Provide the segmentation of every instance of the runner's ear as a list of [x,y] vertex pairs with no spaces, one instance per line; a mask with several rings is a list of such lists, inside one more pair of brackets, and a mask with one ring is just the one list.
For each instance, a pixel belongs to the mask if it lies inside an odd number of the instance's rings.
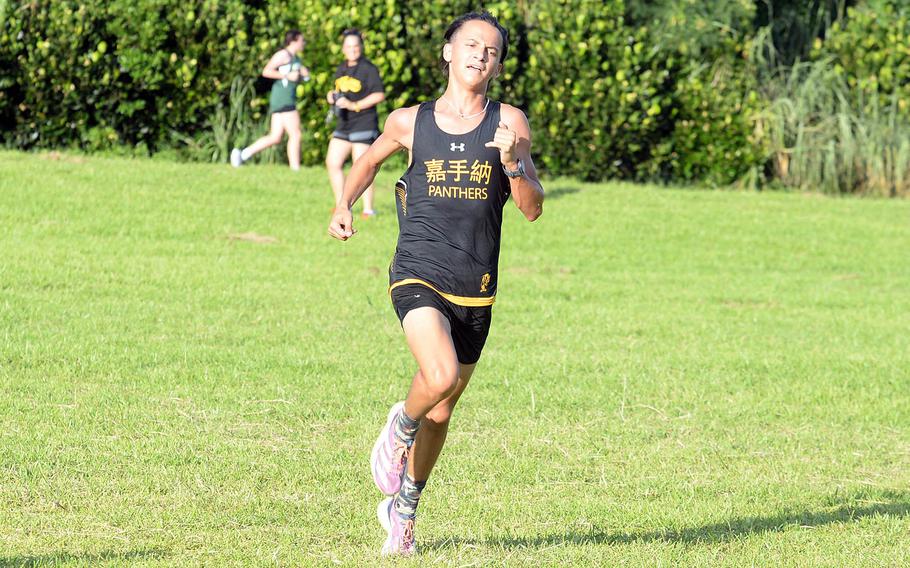
[[443,58],[445,61],[450,63],[452,59],[452,46],[450,43],[446,43],[443,47]]

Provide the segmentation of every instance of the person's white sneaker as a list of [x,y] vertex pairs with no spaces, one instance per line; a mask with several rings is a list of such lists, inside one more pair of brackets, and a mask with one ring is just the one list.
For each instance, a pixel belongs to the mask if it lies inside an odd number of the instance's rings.
[[388,414],[387,420],[372,450],[370,459],[372,475],[376,485],[385,496],[393,496],[400,490],[403,478],[407,470],[407,461],[409,453],[409,448],[395,436],[395,424],[404,407],[404,400],[392,406]]
[[414,529],[415,521],[411,519],[403,519],[394,511],[394,497],[388,497],[380,502],[377,508],[377,516],[380,523],[387,533],[387,537],[381,550],[381,556],[410,556],[416,554],[417,550],[415,542]]
[[240,167],[243,163],[241,152],[241,149],[235,148],[231,151],[230,158],[230,162],[233,167]]

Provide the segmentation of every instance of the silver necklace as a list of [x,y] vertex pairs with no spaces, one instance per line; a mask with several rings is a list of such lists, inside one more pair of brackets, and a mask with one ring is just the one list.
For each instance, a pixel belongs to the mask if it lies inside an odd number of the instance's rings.
[[476,113],[469,115],[465,115],[460,111],[450,102],[443,96],[441,96],[440,99],[447,103],[455,112],[461,120],[467,120],[473,118],[482,114],[486,111],[490,100],[486,98],[486,102],[482,110]]

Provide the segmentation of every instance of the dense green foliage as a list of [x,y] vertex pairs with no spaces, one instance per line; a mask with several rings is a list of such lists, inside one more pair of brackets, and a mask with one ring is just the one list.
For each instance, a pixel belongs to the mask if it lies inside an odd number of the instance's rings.
[[168,144],[172,131],[184,132],[202,128],[205,118],[232,77],[218,73],[250,57],[252,49],[243,43],[234,52],[224,48],[231,39],[248,36],[242,2],[231,0],[204,3],[196,9],[192,4],[154,0],[135,2],[128,0],[63,0],[54,2],[22,3],[11,10],[0,33],[0,51],[12,62],[14,91],[5,93],[1,101],[4,117],[9,115],[9,106],[16,105],[15,122],[6,133],[18,147],[72,145],[91,150],[108,148],[123,144],[142,144],[153,150]]
[[[754,23],[756,29],[764,27],[768,27],[774,47],[783,63],[790,65],[806,57],[817,38],[824,37],[828,28],[843,17],[847,8],[857,4],[857,0],[765,0],[755,2],[756,9]],[[866,5],[879,0],[865,0],[862,5]]]
[[566,172],[586,178],[633,177],[650,158],[653,141],[660,138],[662,107],[666,83],[669,79],[667,66],[648,45],[645,30],[633,31],[623,24],[622,2],[585,1],[574,3],[553,2],[545,9],[536,10],[527,30],[528,57],[513,87],[520,104],[526,107],[536,134],[535,149],[544,171]]
[[[502,76],[493,83],[491,95],[523,108],[531,119],[537,163],[547,173],[592,179],[615,178],[728,184],[744,177],[757,181],[774,176],[777,149],[762,121],[777,105],[778,81],[802,57],[831,62],[851,92],[861,94],[853,116],[886,106],[894,93],[897,121],[910,116],[908,10],[895,0],[814,0],[810,2],[733,0],[705,3],[694,0],[642,2],[635,0],[538,0],[531,2],[488,2],[484,5],[512,31],[511,48]],[[349,26],[365,31],[366,55],[380,68],[388,97],[379,114],[438,95],[445,82],[438,65],[443,30],[454,16],[478,7],[475,2],[416,3],[397,0],[366,0],[350,6],[327,0],[205,0],[194,4],[171,0],[63,0],[52,2],[0,2],[0,132],[6,145],[21,148],[66,147],[146,153],[173,152],[188,159],[224,161],[231,146],[246,144],[265,132],[268,80],[256,78],[287,28],[301,28],[308,42],[302,57],[314,79],[298,88],[303,129],[302,162],[320,164],[332,126],[326,123],[325,93],[330,90],[334,69],[341,60],[339,32]],[[281,149],[260,155],[260,161],[283,160]]]
[[651,140],[653,155],[643,177],[684,181],[696,180],[716,185],[728,184],[760,166],[764,160],[761,144],[753,136],[755,118],[762,105],[757,93],[755,69],[748,57],[751,27],[755,11],[751,0],[723,0],[708,4],[694,0],[634,4],[638,8],[630,10],[629,22],[649,27],[648,42],[668,67],[663,106],[666,110],[662,117],[660,137]]
[[816,61],[795,64],[785,72],[769,78],[764,87],[774,101],[762,114],[758,123],[772,158],[775,182],[785,187],[834,193],[855,193],[892,197],[910,194],[910,125],[896,92],[888,96],[860,91],[850,87],[843,71],[828,58]]
[[859,8],[852,8],[847,11],[847,18],[834,24],[828,31],[825,41],[817,41],[811,54],[812,60],[831,59],[837,74],[843,77],[852,91],[869,105],[874,104],[881,94],[886,98],[896,94],[899,107],[903,111],[907,111],[910,104],[910,6],[905,2],[893,0],[870,0],[869,4]]

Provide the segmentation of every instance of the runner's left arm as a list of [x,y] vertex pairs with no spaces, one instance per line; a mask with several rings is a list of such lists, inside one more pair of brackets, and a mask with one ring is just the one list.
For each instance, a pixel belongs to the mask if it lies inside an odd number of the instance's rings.
[[530,153],[531,143],[531,132],[527,118],[522,111],[504,103],[501,107],[501,120],[493,141],[487,142],[486,147],[497,147],[500,151],[500,157],[503,167],[511,171],[519,170],[519,159],[525,171],[521,177],[509,177],[511,194],[517,206],[529,221],[533,221],[540,217],[545,194]]

